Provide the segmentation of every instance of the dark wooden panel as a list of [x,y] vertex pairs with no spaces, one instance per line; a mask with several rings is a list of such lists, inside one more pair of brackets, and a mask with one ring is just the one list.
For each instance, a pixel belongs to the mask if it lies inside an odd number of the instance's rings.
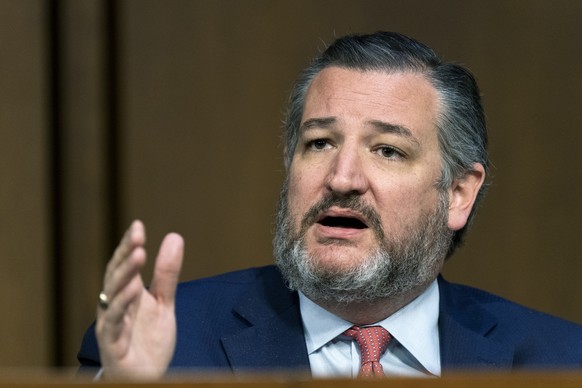
[[76,356],[82,335],[95,315],[96,297],[101,287],[101,275],[113,247],[108,240],[108,230],[112,228],[109,211],[110,201],[108,194],[109,175],[108,160],[112,153],[108,128],[109,106],[106,99],[110,85],[107,79],[108,51],[105,2],[98,0],[67,0],[60,3],[60,56],[59,60],[60,82],[60,131],[61,135],[60,154],[61,191],[59,220],[61,231],[61,313],[56,335],[60,336],[58,363],[69,366],[77,365]]
[[449,59],[465,63],[475,71],[483,89],[490,125],[494,183],[467,245],[451,262],[446,272],[451,279],[477,285],[535,307],[582,322],[582,312],[575,303],[581,296],[579,255],[575,242],[582,229],[582,207],[577,199],[581,195],[582,169],[576,167],[576,159],[581,140],[580,79],[577,75],[582,60],[580,19],[582,6],[580,2],[504,1],[473,2],[449,1],[435,3],[420,1],[351,1],[335,2],[322,0],[277,3],[260,1],[248,2],[124,1],[123,39],[124,185],[123,221],[141,216],[149,227],[151,256],[165,231],[176,230],[183,233],[188,243],[184,278],[198,277],[234,268],[270,263],[270,221],[282,175],[278,131],[280,115],[287,91],[298,70],[334,35],[383,29],[403,31],[432,45]]
[[42,1],[1,1],[0,6],[0,130],[0,167],[2,179],[0,186],[0,246],[2,252],[0,258],[0,305],[2,312],[0,323],[0,366],[47,366],[51,360],[52,294],[51,282],[49,213],[47,154],[48,135],[47,130],[45,69],[46,63],[44,34],[46,26],[43,14],[46,10]]
[[[569,372],[561,373],[557,372],[551,373],[518,373],[512,374],[480,373],[467,373],[448,375],[441,378],[410,378],[360,379],[307,379],[303,376],[289,375],[251,375],[244,378],[235,379],[229,376],[213,375],[186,374],[162,381],[147,382],[141,381],[108,381],[99,384],[111,388],[162,388],[215,387],[226,388],[249,387],[314,388],[355,388],[360,387],[373,388],[377,387],[410,388],[463,388],[467,387],[484,388],[494,387],[505,388],[543,388],[547,387],[562,388],[578,388],[582,382],[582,374]],[[23,388],[62,387],[72,388],[77,387],[84,387],[91,383],[91,379],[72,379],[57,375],[49,375],[41,373],[36,373],[28,376],[9,375],[3,376],[0,380],[0,388],[18,387]]]
[[[115,205],[108,186],[115,171],[106,169],[113,152],[106,136],[109,129],[107,62],[105,3],[119,7],[119,116],[115,122],[121,144],[118,192],[122,200],[119,218],[124,226],[137,216],[147,223],[151,258],[165,231],[178,230],[187,240],[184,280],[271,261],[271,221],[283,172],[279,142],[280,119],[287,93],[298,71],[335,35],[384,29],[401,31],[429,43],[450,59],[467,64],[479,77],[490,124],[493,184],[466,246],[449,262],[446,274],[451,279],[473,284],[543,310],[581,322],[582,272],[576,242],[582,231],[582,169],[577,166],[582,124],[579,69],[582,61],[581,3],[575,0],[555,3],[540,0],[490,1],[348,0],[303,0],[291,2],[237,1],[125,0],[111,3],[92,0],[59,2],[61,9],[61,120],[62,182],[58,223],[63,228],[59,243],[62,305],[51,306],[54,245],[50,204],[49,156],[56,151],[48,146],[48,91],[47,0],[0,1],[0,130],[2,185],[0,192],[2,260],[0,306],[12,313],[1,320],[0,365],[49,365],[54,359],[53,338],[57,338],[64,364],[70,365],[83,327],[94,318],[94,300],[111,247],[109,231],[120,227],[108,213]],[[62,327],[53,327],[53,307],[63,307]]]

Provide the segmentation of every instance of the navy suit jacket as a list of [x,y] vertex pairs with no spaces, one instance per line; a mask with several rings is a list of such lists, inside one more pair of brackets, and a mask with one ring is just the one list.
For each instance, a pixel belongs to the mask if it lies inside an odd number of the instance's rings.
[[[191,370],[229,370],[236,374],[257,371],[298,371],[309,372],[309,363],[299,306],[298,294],[289,290],[276,267],[269,266],[235,272],[180,284],[176,298],[177,342],[171,368],[187,367]],[[439,277],[440,304],[439,327],[441,354],[441,366],[444,373],[457,370],[491,370],[504,371],[524,369],[578,369],[582,367],[582,326],[529,309],[488,293],[469,287],[449,283]],[[85,334],[78,358],[84,368],[99,366],[99,356],[93,326]]]

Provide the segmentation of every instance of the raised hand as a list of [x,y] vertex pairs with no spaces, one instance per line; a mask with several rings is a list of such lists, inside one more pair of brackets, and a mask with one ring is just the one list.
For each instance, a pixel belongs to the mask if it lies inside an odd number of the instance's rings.
[[149,289],[145,288],[140,272],[146,262],[145,239],[145,229],[142,221],[134,221],[125,234],[107,266],[103,287],[97,312],[96,333],[104,376],[108,378],[113,377],[151,379],[163,376],[171,360],[174,351],[176,338],[176,323],[174,309],[175,292],[182,261],[184,242],[180,235],[172,233],[167,235],[162,243],[155,263],[153,280]]

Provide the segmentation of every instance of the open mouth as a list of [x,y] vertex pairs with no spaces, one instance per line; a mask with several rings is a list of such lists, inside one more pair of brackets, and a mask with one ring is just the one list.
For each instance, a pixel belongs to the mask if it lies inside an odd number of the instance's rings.
[[317,222],[323,226],[332,227],[342,228],[359,229],[364,229],[369,227],[365,223],[358,219],[353,217],[326,216]]

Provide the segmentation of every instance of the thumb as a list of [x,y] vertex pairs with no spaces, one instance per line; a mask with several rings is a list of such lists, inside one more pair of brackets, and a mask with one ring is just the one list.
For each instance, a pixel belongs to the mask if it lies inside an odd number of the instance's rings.
[[170,233],[164,239],[161,245],[155,264],[152,282],[150,286],[150,291],[157,299],[165,304],[170,304],[174,302],[175,292],[178,281],[183,258],[184,244],[183,238],[179,235],[175,233]]

